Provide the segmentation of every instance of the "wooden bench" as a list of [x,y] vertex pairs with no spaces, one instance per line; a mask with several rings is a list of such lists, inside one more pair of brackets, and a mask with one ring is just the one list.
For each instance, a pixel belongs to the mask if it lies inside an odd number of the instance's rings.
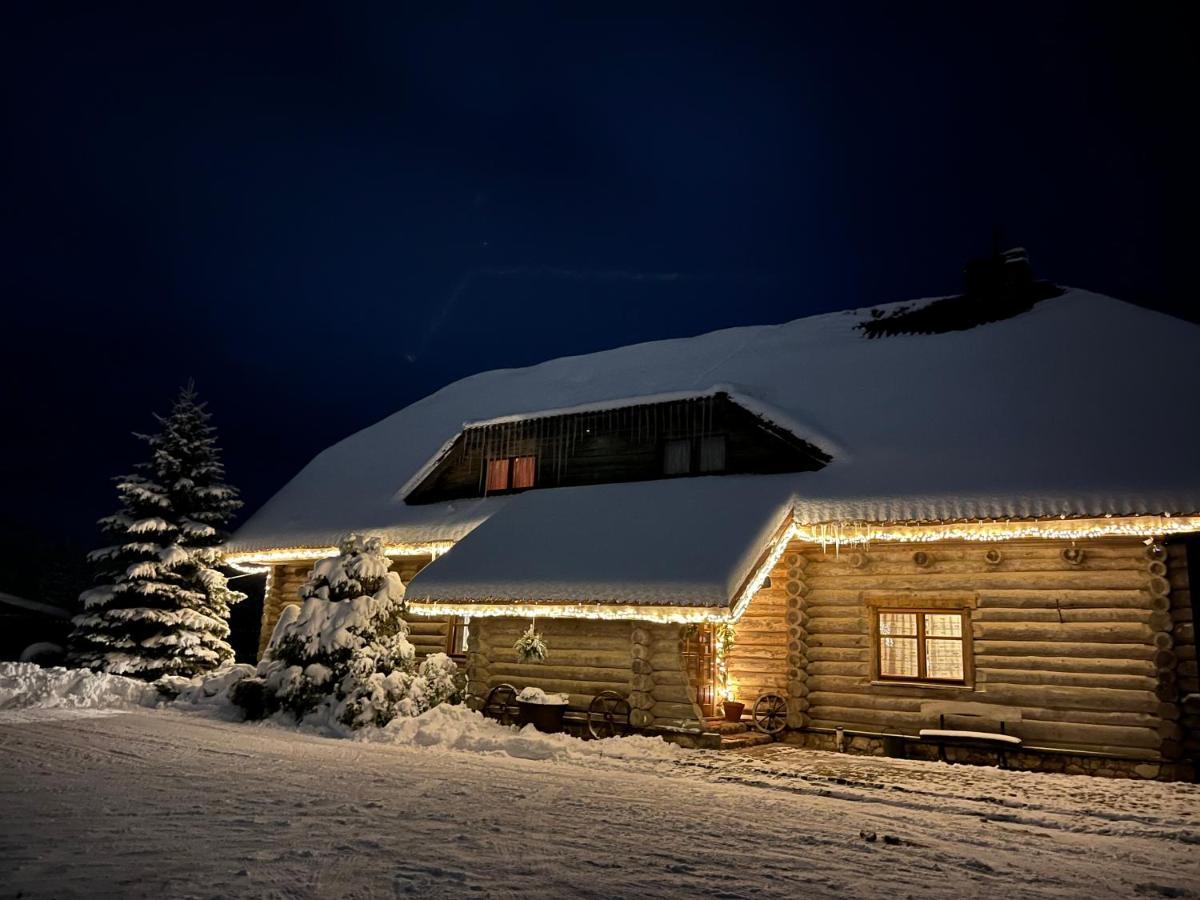
[[[1007,753],[1020,748],[1023,744],[1020,738],[1006,733],[1006,725],[1022,721],[1021,709],[974,702],[928,702],[921,705],[921,715],[938,716],[938,727],[919,730],[919,737],[922,742],[937,744],[939,761],[946,761],[946,745],[980,748],[997,751],[1000,768],[1007,768]],[[998,724],[999,732],[946,728],[947,717],[954,719],[974,719]]]

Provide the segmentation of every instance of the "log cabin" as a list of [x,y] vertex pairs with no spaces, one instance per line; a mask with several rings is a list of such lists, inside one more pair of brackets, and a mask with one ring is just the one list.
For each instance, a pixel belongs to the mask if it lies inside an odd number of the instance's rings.
[[[1012,741],[1000,760],[1015,768],[1145,778],[1192,779],[1200,746],[1200,696],[1190,587],[1200,523],[1200,422],[1188,398],[1200,380],[1200,327],[1087,291],[1026,284],[1016,297],[979,294],[863,309],[628,347],[473,376],[449,386],[322,452],[244,525],[226,547],[231,564],[266,576],[262,645],[312,565],[350,531],[380,535],[406,584],[414,640],[422,652],[445,650],[461,659],[475,685],[531,685],[567,693],[577,708],[605,689],[627,697],[634,727],[688,744],[714,745],[722,702],[782,698],[786,727],[775,738],[815,748],[988,762],[990,752],[968,742],[933,745],[930,734],[1000,734]],[[532,621],[550,646],[545,662],[518,663],[513,642]]]

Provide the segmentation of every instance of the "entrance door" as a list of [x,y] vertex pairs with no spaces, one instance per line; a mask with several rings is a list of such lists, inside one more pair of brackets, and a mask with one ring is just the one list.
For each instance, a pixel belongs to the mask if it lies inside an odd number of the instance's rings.
[[697,692],[697,699],[702,715],[709,717],[718,715],[719,700],[718,693],[718,662],[716,650],[716,630],[714,624],[699,624],[689,627],[686,633],[683,656],[690,684]]

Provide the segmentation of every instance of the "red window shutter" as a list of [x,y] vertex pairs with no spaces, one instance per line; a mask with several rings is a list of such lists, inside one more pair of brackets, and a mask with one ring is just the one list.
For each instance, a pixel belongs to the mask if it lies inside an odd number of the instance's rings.
[[513,459],[512,476],[512,489],[530,488],[534,486],[536,469],[536,456],[523,456]]
[[507,490],[509,486],[510,459],[495,459],[488,461],[486,492]]

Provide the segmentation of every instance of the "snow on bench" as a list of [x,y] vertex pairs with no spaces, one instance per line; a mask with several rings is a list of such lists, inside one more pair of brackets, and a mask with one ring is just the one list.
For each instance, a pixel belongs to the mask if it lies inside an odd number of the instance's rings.
[[[998,750],[1000,767],[1005,767],[1007,762],[1005,750],[1019,748],[1022,744],[1021,739],[1005,733],[1006,723],[1021,722],[1022,713],[1019,708],[972,702],[938,702],[922,703],[921,714],[938,716],[938,728],[921,729],[918,733],[920,740],[937,744],[939,759],[946,762],[945,748],[948,743],[963,746],[990,746]],[[996,722],[1000,733],[972,730],[947,729],[946,718],[968,718]]]
[[949,729],[921,729],[918,734],[921,739],[934,741],[955,739],[985,742],[1004,743],[1018,746],[1022,745],[1022,740],[1012,735]]

